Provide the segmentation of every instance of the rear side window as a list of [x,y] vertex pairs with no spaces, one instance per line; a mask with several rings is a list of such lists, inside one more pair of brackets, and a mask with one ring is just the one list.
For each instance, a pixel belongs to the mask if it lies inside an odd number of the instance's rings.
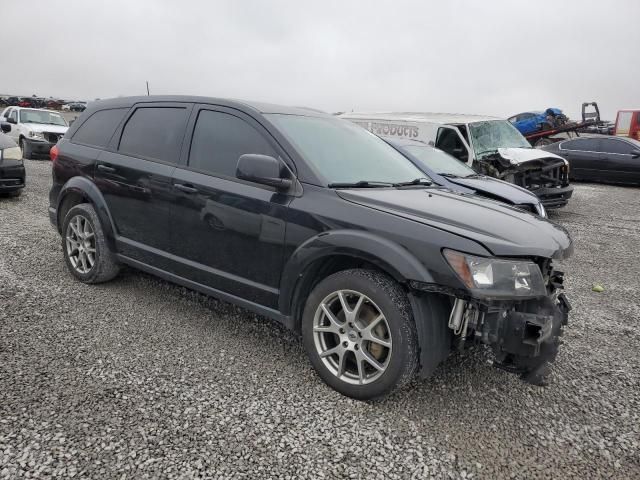
[[170,163],[177,163],[182,143],[187,117],[187,109],[183,107],[143,107],[136,109],[125,125],[118,149],[120,153],[140,157],[154,159]]
[[597,149],[599,140],[595,139],[591,139],[586,138],[580,139],[572,140],[565,142],[561,145],[562,150],[568,150],[585,151],[594,152],[598,151]]
[[215,111],[203,110],[199,114],[194,130],[189,159],[189,167],[217,175],[235,177],[238,160],[242,154],[262,154],[276,157],[277,155],[264,137],[252,126],[243,120],[233,115]]
[[106,147],[116,128],[127,113],[128,108],[123,108],[119,109],[113,109],[103,110],[96,112],[92,115],[81,125],[72,138],[72,142],[80,144],[102,148]]

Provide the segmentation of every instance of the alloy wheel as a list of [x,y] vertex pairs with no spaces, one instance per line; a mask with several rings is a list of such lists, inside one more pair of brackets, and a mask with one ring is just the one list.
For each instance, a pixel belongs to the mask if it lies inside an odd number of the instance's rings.
[[66,244],[67,254],[71,264],[76,271],[82,274],[86,274],[92,269],[95,264],[96,258],[96,253],[95,234],[92,226],[88,219],[81,215],[76,215],[69,221],[66,234]]
[[388,323],[384,314],[372,300],[360,292],[349,290],[339,290],[328,295],[319,305],[314,316],[313,328],[314,344],[319,357],[330,372],[344,382],[359,385],[371,383],[381,377],[388,367],[392,352],[392,340]]

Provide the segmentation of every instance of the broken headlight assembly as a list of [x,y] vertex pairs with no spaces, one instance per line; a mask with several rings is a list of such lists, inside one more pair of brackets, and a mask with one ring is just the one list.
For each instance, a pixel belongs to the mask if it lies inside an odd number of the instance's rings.
[[452,250],[446,249],[442,251],[448,263],[456,273],[463,283],[475,296],[487,299],[533,298],[546,296],[547,292],[544,280],[539,267],[534,262],[523,260],[507,260],[496,258],[474,256]]

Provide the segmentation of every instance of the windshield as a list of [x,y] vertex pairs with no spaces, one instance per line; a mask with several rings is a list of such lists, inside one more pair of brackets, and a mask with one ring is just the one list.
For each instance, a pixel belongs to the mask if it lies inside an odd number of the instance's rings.
[[477,122],[469,124],[469,128],[474,150],[477,157],[486,154],[495,152],[499,148],[532,148],[530,144],[514,126],[506,120],[490,120],[492,121]]
[[63,117],[56,113],[40,110],[35,110],[25,109],[20,111],[20,123],[28,123],[45,124],[63,126],[67,126],[67,124]]
[[326,179],[328,184],[340,183],[371,182],[400,183],[424,177],[423,173],[399,152],[378,137],[357,125],[342,119],[326,117],[312,117],[278,114],[266,115],[298,150],[313,169]]
[[404,146],[402,148],[411,154],[428,168],[441,175],[453,175],[463,177],[477,174],[474,170],[462,162],[450,155],[438,149],[426,146]]

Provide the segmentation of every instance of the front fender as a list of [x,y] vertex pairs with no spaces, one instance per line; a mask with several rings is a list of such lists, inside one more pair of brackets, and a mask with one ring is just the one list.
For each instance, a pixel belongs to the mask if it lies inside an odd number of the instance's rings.
[[61,213],[61,207],[65,199],[71,194],[80,195],[89,200],[92,204],[100,220],[101,224],[108,246],[112,251],[116,252],[115,233],[116,232],[113,220],[107,206],[105,199],[100,191],[92,181],[85,177],[79,176],[75,176],[68,180],[62,187],[59,194],[56,209],[56,214],[58,230],[61,231],[64,219],[60,217]]
[[378,235],[359,230],[338,230],[322,233],[309,239],[299,246],[290,258],[284,268],[281,280],[279,307],[280,311],[287,315],[292,314],[292,304],[297,284],[311,264],[320,259],[341,255],[362,259],[379,267],[401,283],[410,280],[416,280],[428,283],[433,283],[433,278],[431,274],[418,259],[402,246]]

